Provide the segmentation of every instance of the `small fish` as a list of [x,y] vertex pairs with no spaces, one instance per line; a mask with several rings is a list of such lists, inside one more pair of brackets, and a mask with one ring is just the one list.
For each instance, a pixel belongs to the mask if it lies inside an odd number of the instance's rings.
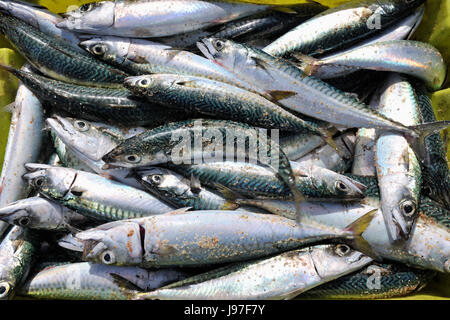
[[[325,143],[321,137],[313,134],[305,133],[307,134],[298,134],[280,137],[280,146],[287,156],[291,161],[295,161],[319,147],[323,146]],[[337,133],[333,129],[329,129],[330,135]]]
[[26,167],[30,172],[24,175],[29,184],[36,188],[38,192],[46,197],[50,198],[67,207],[90,218],[102,221],[110,221],[141,217],[148,215],[161,214],[173,210],[172,207],[162,202],[158,199],[145,192],[100,176],[99,175],[67,168],[59,167],[55,167],[39,164],[27,164]]
[[65,14],[65,19],[56,26],[76,32],[105,35],[140,38],[161,37],[184,33],[237,19],[267,10],[270,6],[264,5],[196,0],[191,1],[175,0],[155,0],[127,1],[120,0],[116,1],[106,1],[87,3],[72,11]]
[[28,229],[14,226],[8,233],[2,241],[0,245],[0,300],[8,300],[13,298],[17,289],[27,276],[31,268],[37,246],[36,241],[32,236]]
[[293,251],[286,252],[276,256],[259,260],[235,264],[182,280],[147,293],[136,293],[136,299],[183,300],[254,300],[269,299],[273,300],[292,299],[303,292],[321,284],[328,282],[357,270],[370,263],[372,259],[359,252],[353,250],[345,244],[321,245]]
[[37,196],[16,201],[4,207],[0,208],[0,219],[8,223],[16,225],[24,228],[50,230],[66,230],[73,231],[77,229],[72,226],[74,222],[83,222],[86,218],[52,201]]
[[[23,296],[44,299],[111,300],[128,300],[131,296],[131,290],[146,291],[153,290],[173,282],[179,281],[187,277],[190,273],[174,269],[146,270],[136,267],[123,267],[109,266],[84,262],[77,263],[49,266],[32,275],[18,290],[18,295]],[[122,284],[124,279],[126,279],[127,289]]]
[[[301,225],[292,220],[273,215],[224,210],[205,210],[186,212],[186,207],[166,214],[152,217],[113,222],[75,234],[76,239],[83,241],[83,260],[111,265],[132,265],[145,267],[180,266],[195,266],[240,261],[257,258],[297,248],[304,245],[327,239],[341,239],[351,242],[354,246],[370,250],[365,243],[360,241],[360,236],[372,219],[372,212],[368,212],[363,218],[353,222],[343,230],[324,228],[319,224],[306,222]],[[64,238],[60,241],[65,242]]]
[[284,56],[294,52],[298,52],[309,55],[314,55],[321,54],[349,46],[370,36],[383,31],[407,16],[426,1],[422,0],[414,0],[410,1],[400,0],[353,0],[345,3],[341,5],[327,10],[306,21],[283,35],[262,50],[269,54],[276,56]]
[[127,75],[127,74],[89,56],[80,53],[63,40],[50,36],[16,18],[0,13],[0,30],[26,60],[35,68],[45,75],[61,81],[83,85],[102,87],[119,87]]

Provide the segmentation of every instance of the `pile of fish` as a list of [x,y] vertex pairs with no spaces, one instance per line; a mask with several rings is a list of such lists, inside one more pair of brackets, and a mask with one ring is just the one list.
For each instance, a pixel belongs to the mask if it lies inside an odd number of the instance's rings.
[[425,0],[355,0],[331,9],[313,2],[287,7],[199,0],[118,0],[85,4],[61,16],[27,2],[0,0],[0,31],[28,62],[20,70],[0,65],[20,80],[15,102],[8,109],[13,113],[1,179],[0,208],[0,300],[20,296],[53,299],[214,299],[381,298],[408,295],[421,289],[438,273],[450,273],[450,176],[441,131],[450,125],[450,121],[436,121],[429,94],[443,85],[447,70],[440,53],[429,44],[409,40],[422,19]]

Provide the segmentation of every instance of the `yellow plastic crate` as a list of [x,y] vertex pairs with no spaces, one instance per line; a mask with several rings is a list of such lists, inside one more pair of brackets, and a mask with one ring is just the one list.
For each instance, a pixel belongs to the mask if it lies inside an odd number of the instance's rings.
[[[414,36],[414,40],[427,42],[436,47],[442,54],[447,65],[447,69],[449,72],[450,62],[450,0],[426,0],[427,7],[422,21]],[[17,80],[8,73],[4,71],[0,71],[0,163],[3,163],[4,151],[6,146],[10,120],[10,114],[3,111],[3,107],[14,101],[15,95],[17,88]],[[425,299],[429,300],[446,299],[450,299],[450,276],[440,274],[425,288],[417,294],[397,299]],[[433,106],[438,120],[450,120],[450,81],[448,77],[443,89],[434,93],[432,97]],[[11,49],[9,42],[2,36],[0,36],[0,63],[19,67],[23,64],[24,60],[18,53]],[[46,7],[53,12],[58,13],[66,12],[68,7],[72,5],[79,6],[85,3],[91,2],[94,0],[29,0],[29,2],[37,3]],[[284,5],[290,5],[309,2],[309,0],[239,0],[245,2],[261,4]],[[332,7],[339,5],[349,0],[316,0],[316,2]],[[447,159],[450,159],[450,148],[448,148]]]

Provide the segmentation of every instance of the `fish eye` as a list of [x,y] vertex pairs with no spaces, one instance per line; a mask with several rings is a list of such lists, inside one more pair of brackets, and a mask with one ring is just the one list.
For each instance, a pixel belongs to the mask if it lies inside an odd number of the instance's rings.
[[351,248],[347,245],[343,244],[339,244],[335,246],[334,250],[336,254],[342,257],[348,254],[351,250]]
[[335,182],[335,186],[337,190],[342,192],[346,192],[348,191],[348,187],[347,186],[343,181],[339,180]]
[[402,213],[407,216],[409,217],[413,215],[416,211],[416,205],[414,201],[410,200],[406,200],[402,202],[401,202],[399,206]]
[[101,258],[102,263],[107,264],[111,264],[115,263],[115,257],[114,253],[110,250],[109,250],[102,253]]
[[160,184],[162,180],[162,179],[161,175],[155,175],[151,176],[151,178],[152,182],[156,184]]
[[141,157],[137,155],[127,155],[125,158],[126,161],[130,163],[139,163],[141,161]]
[[216,40],[213,43],[213,47],[214,45],[215,49],[219,51],[223,49],[225,46],[224,42],[220,40]]
[[150,84],[150,81],[147,79],[142,79],[138,81],[138,85],[145,88],[146,86],[147,88]]
[[31,221],[32,220],[28,217],[24,217],[26,216],[19,218],[17,222],[20,226],[25,227],[29,225]]
[[38,188],[41,188],[39,187],[43,186],[45,180],[44,177],[38,177],[34,179],[33,182],[34,186]]
[[75,129],[76,129],[81,132],[84,132],[88,130],[89,129],[89,125],[84,121],[81,121],[77,120],[79,121],[75,121],[74,125]]
[[0,282],[0,298],[3,298],[7,297],[10,291],[11,287],[8,282]]
[[106,50],[105,46],[100,44],[97,44],[93,46],[92,49],[91,49],[94,54],[99,55],[99,56],[104,54],[106,51]]
[[79,11],[82,12],[86,12],[91,11],[94,7],[95,6],[91,3],[87,3],[89,4],[82,4],[84,5],[80,6]]

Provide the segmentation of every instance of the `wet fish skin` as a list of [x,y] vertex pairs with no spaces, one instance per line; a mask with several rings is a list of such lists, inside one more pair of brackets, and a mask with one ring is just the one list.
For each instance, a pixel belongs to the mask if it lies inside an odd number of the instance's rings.
[[[423,189],[429,197],[438,202],[443,206],[449,208],[450,206],[450,171],[448,167],[447,157],[445,152],[444,145],[440,134],[436,133],[426,138],[424,146],[426,155],[423,163],[422,161],[423,185]],[[436,117],[431,102],[430,94],[426,88],[421,83],[414,81],[410,84],[412,84],[415,90],[419,107],[421,112],[421,118],[424,123],[436,121]]]
[[[29,162],[36,162],[41,152],[41,147],[44,142],[44,137],[42,130],[44,125],[43,110],[41,103],[34,94],[21,83],[19,83],[13,110],[3,165],[0,180],[1,191],[0,196],[0,207],[28,196],[30,189],[21,176],[26,173],[25,164]],[[0,237],[6,229],[8,225],[0,221]],[[22,69],[26,70],[26,66]]]
[[320,123],[312,121],[306,121],[296,116],[261,96],[239,88],[219,82],[198,77],[163,74],[147,75],[135,77],[130,77],[124,82],[124,86],[138,96],[144,96],[148,101],[186,112],[196,112],[208,115],[213,115],[222,119],[243,122],[258,127],[296,132],[310,132],[319,135],[328,135],[319,128]]
[[0,30],[13,45],[26,59],[32,66],[44,74],[55,79],[71,83],[102,87],[119,87],[123,81],[127,74],[91,57],[81,54],[64,41],[57,38],[51,37],[41,32],[37,29],[13,17],[2,14],[0,14]]
[[[418,292],[431,281],[437,272],[412,268],[399,264],[384,264],[374,263],[366,267],[362,270],[354,274],[347,275],[335,280],[312,289],[302,294],[299,298],[343,299],[383,299],[406,296]],[[379,275],[379,282],[373,282],[371,278]],[[372,284],[372,287],[368,288],[368,284]]]
[[[418,213],[417,209],[420,201],[420,194],[422,179],[420,163],[405,137],[401,134],[390,132],[377,132],[375,151],[375,162],[382,206],[382,210],[386,226],[393,241],[407,240]],[[378,109],[380,113],[409,126],[421,123],[419,107],[415,95],[414,90],[408,81],[403,76],[396,74],[391,74],[383,86]]]
[[71,209],[92,219],[103,221],[110,221],[141,217],[148,215],[161,214],[172,210],[171,206],[167,205],[149,194],[145,192],[98,175],[68,168],[50,166],[38,164],[27,164],[27,168],[30,172],[23,177],[38,190],[38,192],[46,197],[50,198]]
[[[147,270],[136,267],[124,267],[110,266],[85,262],[50,266],[32,275],[18,290],[18,295],[42,299],[111,300],[125,300],[129,299],[132,293],[131,289],[146,291],[155,289],[173,282],[181,280],[189,275],[185,271],[173,269]],[[124,288],[116,279],[125,279],[130,283],[129,288]]]
[[219,1],[204,1],[200,0],[190,1],[165,0],[159,1],[151,0],[138,2],[128,1],[104,1],[97,3],[88,3],[73,11],[66,13],[63,21],[57,24],[57,27],[85,33],[140,38],[161,37],[184,33],[233,20],[267,10],[270,6],[244,3],[230,3]]
[[168,111],[160,106],[149,103],[137,97],[133,96],[131,92],[123,88],[104,88],[83,86],[52,79],[32,73],[13,69],[5,66],[5,68],[21,80],[27,88],[31,90],[41,101],[44,101],[58,111],[64,111],[79,118],[88,120],[118,123],[124,125],[139,125],[158,126],[170,120],[182,119],[188,116],[181,113],[176,113]]
[[178,49],[159,43],[147,40],[108,36],[104,36],[82,41],[79,45],[86,50],[99,59],[120,69],[132,75],[165,74],[174,74],[196,76],[226,83],[243,88],[252,92],[264,94],[259,88],[247,82],[239,80],[231,73],[217,64],[203,57],[188,51]]
[[[358,0],[348,2],[334,8],[329,9],[317,15],[311,19],[301,24],[279,38],[262,50],[274,56],[284,56],[294,52],[298,52],[309,55],[323,54],[332,50],[336,50],[362,40],[389,27],[408,15],[419,6],[423,4],[425,0],[415,0],[411,1],[397,0]],[[373,25],[379,21],[380,28]]]
[[341,244],[342,245],[324,245],[311,247],[304,249],[286,252],[273,257],[231,265],[180,281],[147,293],[137,293],[135,297],[139,299],[182,300],[214,300],[219,299],[223,300],[242,299],[248,300],[273,299],[277,300],[284,299],[291,299],[305,291],[356,270],[371,262],[370,258]]
[[175,265],[180,266],[195,266],[247,260],[297,248],[301,246],[321,240],[337,238],[351,240],[355,238],[354,232],[327,228],[323,229],[321,225],[305,223],[301,225],[292,220],[272,215],[223,210],[205,210],[185,212],[185,208],[173,212],[157,216],[140,219],[133,219],[105,224],[96,228],[77,233],[75,237],[83,242],[83,260],[93,262],[117,265],[136,265],[146,267],[159,267]]
[[0,244],[0,300],[8,300],[13,298],[18,287],[25,278],[30,270],[36,249],[36,241],[28,230],[24,228],[13,226]]
[[[295,161],[317,148],[323,146],[325,143],[322,138],[316,135],[310,134],[295,134],[284,137],[280,137],[280,146],[287,156],[291,161]],[[334,133],[330,129],[330,134]]]
[[79,40],[76,34],[72,32],[55,27],[62,19],[61,17],[51,12],[46,8],[35,4],[14,0],[15,1],[3,0],[0,3],[0,9],[19,19],[20,19],[36,28],[40,31],[50,36],[64,40],[72,46],[72,48],[85,55],[85,53],[78,45]]
[[339,55],[334,55],[328,58],[310,61],[309,67],[313,69],[312,75],[322,79],[333,78],[346,75],[360,69],[367,69],[371,70],[397,72],[415,77],[424,81],[429,88],[433,90],[438,90],[444,83],[446,76],[446,66],[442,56],[436,48],[426,43],[408,40],[393,40],[389,41],[377,42],[373,44],[356,48]]
[[[173,170],[178,172],[188,178],[192,176],[198,179],[204,184],[213,188],[217,188],[217,186],[223,186],[233,191],[238,195],[244,195],[250,197],[256,197],[286,199],[292,199],[290,191],[276,175],[275,173],[264,167],[255,164],[234,162],[227,161],[225,162],[216,162],[201,164],[168,166]],[[340,201],[350,201],[364,197],[365,186],[355,181],[350,180],[332,171],[318,167],[298,164],[300,163],[291,162],[295,177],[297,186],[310,201],[327,199],[330,200],[334,199]]]
[[[295,178],[289,161],[279,146],[271,138],[259,139],[261,131],[250,126],[241,123],[223,120],[193,119],[186,121],[170,123],[148,131],[126,140],[121,144],[102,158],[110,167],[135,167],[168,163],[184,162],[188,160],[198,162],[217,160],[223,162],[225,157],[230,158],[240,157],[246,160],[263,163],[273,169],[290,189],[297,204],[305,199],[295,183]],[[223,141],[224,137],[228,141],[233,141],[232,145],[223,150]],[[178,151],[179,155],[173,154],[179,146],[176,140],[181,137],[183,146]],[[267,152],[264,158],[256,155],[258,150]],[[219,141],[220,146],[210,146],[213,141]],[[185,145],[190,146],[189,151],[183,150]],[[244,140],[244,144],[240,145],[239,140]],[[238,148],[233,142],[237,140]],[[193,145],[200,144],[201,148]],[[243,146],[245,150],[238,150]],[[217,139],[222,138],[222,143]]]
[[82,221],[84,217],[68,209],[58,204],[41,197],[34,196],[14,202],[4,207],[0,208],[0,219],[10,224],[13,224],[24,228],[50,230],[72,230],[72,221]]

